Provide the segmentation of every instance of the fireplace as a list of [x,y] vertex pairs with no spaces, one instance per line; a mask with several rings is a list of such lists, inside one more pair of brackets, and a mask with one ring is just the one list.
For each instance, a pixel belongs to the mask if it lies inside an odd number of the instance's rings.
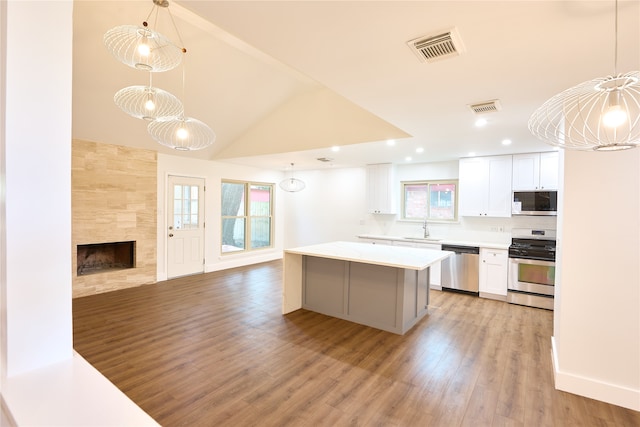
[[117,242],[77,245],[77,274],[78,276],[131,268],[135,268],[135,241],[128,241],[124,242]]

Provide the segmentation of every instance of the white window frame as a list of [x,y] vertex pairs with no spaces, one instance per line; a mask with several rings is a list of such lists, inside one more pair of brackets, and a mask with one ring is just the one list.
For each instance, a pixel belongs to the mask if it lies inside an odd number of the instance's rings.
[[[272,249],[274,246],[274,230],[275,220],[274,216],[275,199],[275,184],[262,182],[231,180],[223,179],[221,183],[221,218],[220,225],[221,234],[220,243],[222,256],[226,255],[256,251],[267,249]],[[222,213],[224,210],[222,205],[223,192],[222,188],[225,184],[235,184],[244,186],[244,215],[223,215]],[[232,218],[244,220],[244,248],[242,249],[224,251],[222,248],[223,244],[224,225],[225,219],[230,219]],[[252,186],[261,186],[268,187],[270,192],[270,210],[269,215],[250,215],[250,190]],[[269,218],[269,246],[263,246],[255,248],[251,246],[251,218]]]
[[[459,183],[457,179],[452,179],[448,180],[427,180],[405,181],[401,181],[401,220],[406,221],[424,221],[425,219],[431,222],[445,222],[447,223],[458,222],[458,215],[459,205],[458,201],[459,187]],[[430,185],[442,185],[444,184],[450,184],[455,186],[455,194],[452,202],[454,203],[454,218],[440,218],[427,216],[431,210],[430,203],[431,203],[430,192]],[[407,218],[406,209],[406,185],[423,185],[427,186],[427,193],[425,211],[425,215],[420,218],[410,217],[412,218]]]

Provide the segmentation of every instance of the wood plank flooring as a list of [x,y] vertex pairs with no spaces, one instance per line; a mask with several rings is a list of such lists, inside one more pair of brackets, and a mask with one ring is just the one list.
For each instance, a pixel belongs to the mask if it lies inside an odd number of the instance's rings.
[[560,391],[554,390],[550,354],[553,312],[452,293],[433,291],[429,315],[408,333],[401,336],[303,310],[281,316],[281,261],[176,279],[142,287],[73,299],[74,348],[163,426],[573,426],[640,426],[640,413]]

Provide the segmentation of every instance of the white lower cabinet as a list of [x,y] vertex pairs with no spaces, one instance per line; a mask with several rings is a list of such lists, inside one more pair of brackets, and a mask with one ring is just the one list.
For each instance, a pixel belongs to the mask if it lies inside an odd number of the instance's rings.
[[508,251],[504,249],[498,249],[480,248],[479,285],[480,296],[493,299],[506,300],[507,290],[508,268]]
[[[430,267],[430,288],[441,290],[441,263],[436,263]],[[441,250],[441,244],[428,243],[405,241],[397,240],[393,242],[394,246],[401,246],[421,248],[430,249]]]

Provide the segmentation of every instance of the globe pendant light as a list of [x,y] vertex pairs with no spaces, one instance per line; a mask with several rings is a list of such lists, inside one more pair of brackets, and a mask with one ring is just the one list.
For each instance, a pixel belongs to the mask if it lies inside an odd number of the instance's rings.
[[288,178],[281,181],[279,185],[284,191],[291,192],[297,192],[303,190],[306,186],[302,180],[293,177],[293,171],[294,163],[291,163],[291,176]]
[[153,0],[154,6],[142,26],[132,25],[121,25],[107,31],[103,38],[106,47],[116,59],[133,68],[153,72],[161,72],[170,70],[178,66],[182,58],[182,49],[171,42],[167,37],[152,29],[148,28],[148,19],[154,11],[158,14],[159,8],[166,8],[175,29],[175,23],[168,7],[170,3],[166,0]]
[[550,99],[535,111],[529,119],[528,126],[533,135],[552,145],[568,149],[583,150],[614,151],[634,148],[640,144],[640,71],[634,71],[623,74],[617,74],[618,1],[615,1],[615,36],[614,75],[589,81],[566,90]]
[[183,114],[183,106],[179,99],[170,93],[161,89],[152,86],[151,77],[151,73],[148,87],[140,85],[127,87],[120,90],[114,95],[114,101],[119,108],[133,117],[149,121],[163,121],[170,120]]

